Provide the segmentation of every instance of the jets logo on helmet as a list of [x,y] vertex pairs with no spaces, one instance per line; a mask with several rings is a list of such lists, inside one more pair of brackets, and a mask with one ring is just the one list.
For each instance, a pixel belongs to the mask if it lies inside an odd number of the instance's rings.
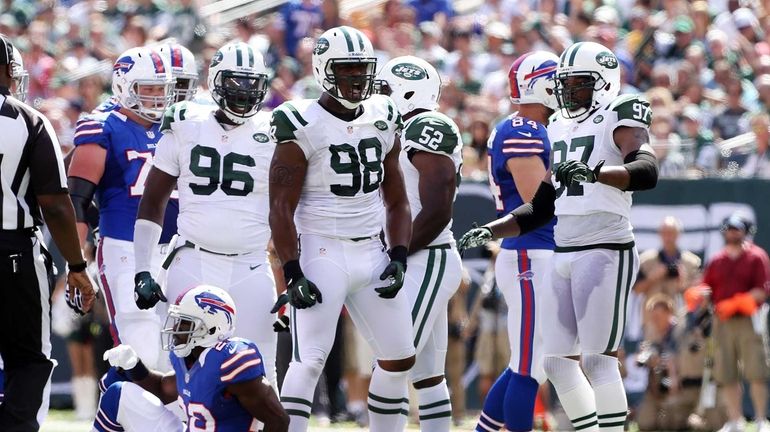
[[620,71],[617,58],[609,49],[600,44],[593,42],[579,42],[568,47],[560,57],[556,75],[556,94],[559,106],[564,117],[579,120],[583,120],[592,114],[595,110],[612,102],[619,93],[620,87]]
[[354,28],[346,26],[341,26],[330,29],[323,33],[316,44],[312,57],[314,77],[323,90],[342,104],[346,108],[353,109],[372,95],[377,62],[371,42],[362,32]]
[[541,104],[555,111],[558,107],[554,89],[555,85],[554,79],[559,59],[556,55],[546,51],[535,51],[523,55],[514,61],[509,71],[510,97],[512,104]]
[[434,110],[438,109],[438,102],[440,95],[442,82],[439,75],[435,68],[425,60],[412,56],[402,56],[390,60],[384,67],[378,78],[378,92],[391,97],[400,113],[404,115],[417,109]]
[[160,123],[163,114],[173,100],[173,87],[175,82],[167,65],[162,56],[150,48],[138,47],[124,52],[114,64],[112,78],[112,90],[121,107],[134,113],[143,119],[155,123]]
[[195,347],[209,347],[232,336],[235,327],[236,313],[236,308],[233,300],[227,292],[219,288],[206,285],[201,285],[191,289],[180,296],[175,304],[170,306],[162,335],[162,342],[164,349],[172,351],[179,357],[185,357],[190,354]]
[[236,124],[242,124],[259,111],[267,91],[268,75],[262,54],[248,44],[241,42],[234,42],[221,47],[213,57],[208,74],[208,85],[213,99],[228,119]]

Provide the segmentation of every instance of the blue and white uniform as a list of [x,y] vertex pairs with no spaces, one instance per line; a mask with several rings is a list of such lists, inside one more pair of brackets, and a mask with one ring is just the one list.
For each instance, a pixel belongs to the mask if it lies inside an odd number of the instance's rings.
[[[532,377],[541,382],[545,379],[541,364],[542,354],[539,348],[537,299],[555,247],[553,234],[554,220],[538,229],[516,238],[507,238],[502,241],[502,249],[496,260],[495,272],[498,285],[504,295],[509,309],[508,318],[508,331],[511,348],[509,367],[513,373]],[[545,125],[513,114],[507,117],[497,125],[488,142],[488,150],[490,169],[490,186],[495,199],[499,217],[509,213],[524,203],[513,178],[507,167],[508,159],[519,157],[538,157],[548,168],[550,161],[551,148]]]
[[[138,208],[157,143],[161,136],[158,124],[153,124],[149,129],[131,120],[117,110],[90,114],[78,121],[74,138],[75,146],[95,144],[106,150],[104,172],[97,187],[95,196],[100,212],[99,224],[100,238],[97,253],[101,285],[104,291],[111,322],[111,332],[115,344],[126,343],[134,346],[140,357],[150,367],[158,367],[160,359],[160,319],[154,310],[139,310],[135,304],[133,296],[134,282],[134,259],[133,246],[134,226]],[[157,267],[153,273],[157,276],[165,246],[176,232],[178,204],[174,198],[167,206],[164,222],[164,228],[154,262]]]
[[184,360],[171,353],[170,358],[175,374],[179,401],[187,417],[187,424],[182,423],[175,414],[165,408],[157,397],[130,382],[119,381],[111,384],[102,397],[93,429],[100,432],[140,431],[145,432],[204,431],[231,432],[257,432],[260,422],[244,409],[236,398],[226,391],[229,385],[265,377],[264,363],[257,347],[253,342],[240,338],[230,338],[203,351],[197,361],[188,369]]

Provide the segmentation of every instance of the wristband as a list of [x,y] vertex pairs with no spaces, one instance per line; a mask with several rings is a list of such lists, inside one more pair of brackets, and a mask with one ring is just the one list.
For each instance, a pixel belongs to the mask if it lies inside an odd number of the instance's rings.
[[298,260],[294,259],[285,263],[283,267],[284,276],[287,281],[291,280],[295,280],[300,278],[304,276],[302,271]]
[[75,272],[77,273],[85,271],[87,267],[87,264],[84,260],[83,262],[75,264],[68,263],[68,267],[70,272]]
[[399,245],[392,248],[388,253],[391,261],[399,262],[405,266],[406,264],[408,253],[408,249],[404,246]]
[[149,376],[150,372],[146,366],[145,366],[141,360],[139,360],[136,365],[132,368],[124,371],[125,375],[133,382],[137,382],[142,380]]

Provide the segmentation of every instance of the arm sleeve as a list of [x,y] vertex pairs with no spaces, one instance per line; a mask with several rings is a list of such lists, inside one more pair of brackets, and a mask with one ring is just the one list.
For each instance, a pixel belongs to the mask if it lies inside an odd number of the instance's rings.
[[77,146],[87,144],[96,144],[106,149],[109,147],[109,139],[104,122],[100,119],[90,116],[79,119],[76,125],[74,140],[74,145]]
[[153,166],[166,173],[174,177],[179,177],[180,173],[180,167],[178,157],[178,149],[175,134],[171,131],[166,131],[158,142],[153,159]]
[[32,188],[36,195],[67,193],[67,181],[60,146],[53,127],[47,119],[41,116],[33,119],[30,131],[30,180]]
[[496,133],[494,146],[500,149],[498,152],[501,158],[504,162],[512,158],[519,157],[541,156],[546,152],[546,148],[549,147],[547,134],[544,127],[533,128],[526,124],[519,126],[501,125],[502,130]]
[[462,145],[457,128],[440,118],[433,118],[425,117],[417,120],[409,124],[403,135],[403,148],[407,151],[423,151],[446,156],[451,158],[458,147]]

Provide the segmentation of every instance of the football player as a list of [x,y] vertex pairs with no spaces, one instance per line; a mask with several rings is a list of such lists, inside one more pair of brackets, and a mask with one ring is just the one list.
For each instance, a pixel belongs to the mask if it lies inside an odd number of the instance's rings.
[[[409,302],[406,295],[398,295],[404,281],[411,230],[411,215],[399,163],[401,117],[392,100],[386,96],[373,94],[376,62],[371,42],[358,29],[342,26],[325,31],[316,43],[312,57],[315,79],[324,90],[320,98],[286,102],[273,111],[271,130],[277,145],[270,169],[270,222],[275,248],[283,266],[292,313],[293,356],[281,392],[283,405],[291,417],[290,431],[307,431],[314,389],[333,342],[340,309],[345,305],[358,329],[371,345],[380,365],[373,371],[368,398],[371,430],[392,432],[404,429],[406,423],[408,371],[415,362]],[[384,223],[389,253],[380,235]]]
[[447,307],[449,299],[459,287],[462,271],[462,265],[451,230],[453,205],[460,178],[462,140],[457,126],[449,117],[437,112],[441,86],[440,76],[434,67],[422,59],[410,55],[391,59],[380,73],[380,93],[390,96],[403,119],[402,150],[399,157],[413,218],[411,241],[409,245],[409,264],[404,283],[404,291],[411,304],[414,344],[417,352],[415,365],[410,372],[410,378],[416,390],[419,401],[420,430],[428,432],[449,431],[451,426],[451,408],[444,370],[448,339]]
[[[540,298],[554,248],[553,229],[555,219],[539,228],[522,236],[503,239],[495,264],[495,278],[508,306],[508,334],[511,350],[509,365],[492,387],[487,395],[476,431],[500,430],[525,431],[532,430],[534,405],[539,385],[546,380],[542,365],[542,344],[540,336]],[[523,55],[514,61],[509,71],[510,100],[520,110],[504,119],[496,126],[489,139],[490,187],[495,199],[499,217],[509,213],[521,205],[532,200],[550,164],[551,147],[546,128],[549,118],[558,107],[554,87],[558,56],[544,51],[535,51]]]
[[23,102],[26,101],[29,83],[29,73],[24,67],[23,60],[20,51],[13,45],[13,60],[11,64],[12,68],[11,69],[14,86],[10,89],[13,96]]
[[[121,368],[130,380],[112,383],[101,397],[97,414],[92,429],[99,432],[161,432],[206,431],[233,432],[257,431],[258,421],[264,424],[263,432],[279,432],[288,430],[289,419],[272,387],[265,376],[264,364],[257,345],[246,339],[232,337],[236,325],[237,307],[228,293],[217,287],[202,285],[188,290],[170,307],[162,335],[164,349],[169,350],[173,371],[165,374],[148,369],[130,345],[120,345],[104,353],[104,358],[115,368]],[[188,425],[183,424],[177,415],[163,406],[178,400],[183,407]]]
[[540,310],[543,316],[552,317],[548,325],[543,327],[544,368],[576,430],[623,431],[628,406],[617,360],[617,351],[624,332],[626,303],[639,266],[629,215],[632,191],[651,189],[656,185],[658,170],[657,161],[648,142],[648,129],[651,118],[650,104],[638,95],[619,95],[620,77],[618,59],[609,49],[592,41],[572,44],[560,57],[556,77],[556,94],[560,109],[552,119],[547,132],[553,148],[553,176],[549,170],[531,202],[523,205],[504,217],[465,234],[460,247],[481,245],[493,237],[516,236],[527,233],[551,220],[554,213],[559,217],[554,231],[556,247]]
[[[114,64],[112,88],[121,104],[116,110],[87,116],[78,121],[74,138],[75,149],[68,173],[68,186],[76,213],[81,244],[85,242],[87,233],[86,214],[94,196],[98,199],[100,217],[99,224],[100,238],[97,251],[97,261],[111,323],[111,331],[115,345],[127,343],[132,345],[146,364],[156,367],[160,359],[160,316],[152,310],[139,310],[134,302],[134,256],[133,252],[134,228],[139,202],[144,190],[156,144],[160,138],[160,123],[164,112],[172,101],[174,84],[168,64],[158,52],[145,48],[133,48],[122,54]],[[161,256],[176,230],[177,202],[173,201],[166,211],[164,230],[151,248],[156,258],[152,271],[157,272],[160,266]]]
[[[238,42],[224,45],[214,55],[208,72],[209,86],[219,109],[188,102],[177,103],[168,110],[161,125],[163,136],[158,144],[136,220],[134,250],[136,262],[135,291],[136,305],[141,309],[153,308],[159,300],[174,299],[191,286],[204,283],[219,286],[229,292],[239,309],[248,312],[241,316],[235,334],[253,341],[261,347],[268,379],[275,384],[275,358],[277,341],[270,312],[276,297],[275,283],[266,252],[270,236],[268,221],[268,168],[275,146],[269,139],[271,114],[259,110],[266,93],[268,77],[262,54],[245,43]],[[175,186],[179,193],[179,236],[163,267],[167,268],[165,294],[152,275],[152,250],[162,233],[164,209]]]

